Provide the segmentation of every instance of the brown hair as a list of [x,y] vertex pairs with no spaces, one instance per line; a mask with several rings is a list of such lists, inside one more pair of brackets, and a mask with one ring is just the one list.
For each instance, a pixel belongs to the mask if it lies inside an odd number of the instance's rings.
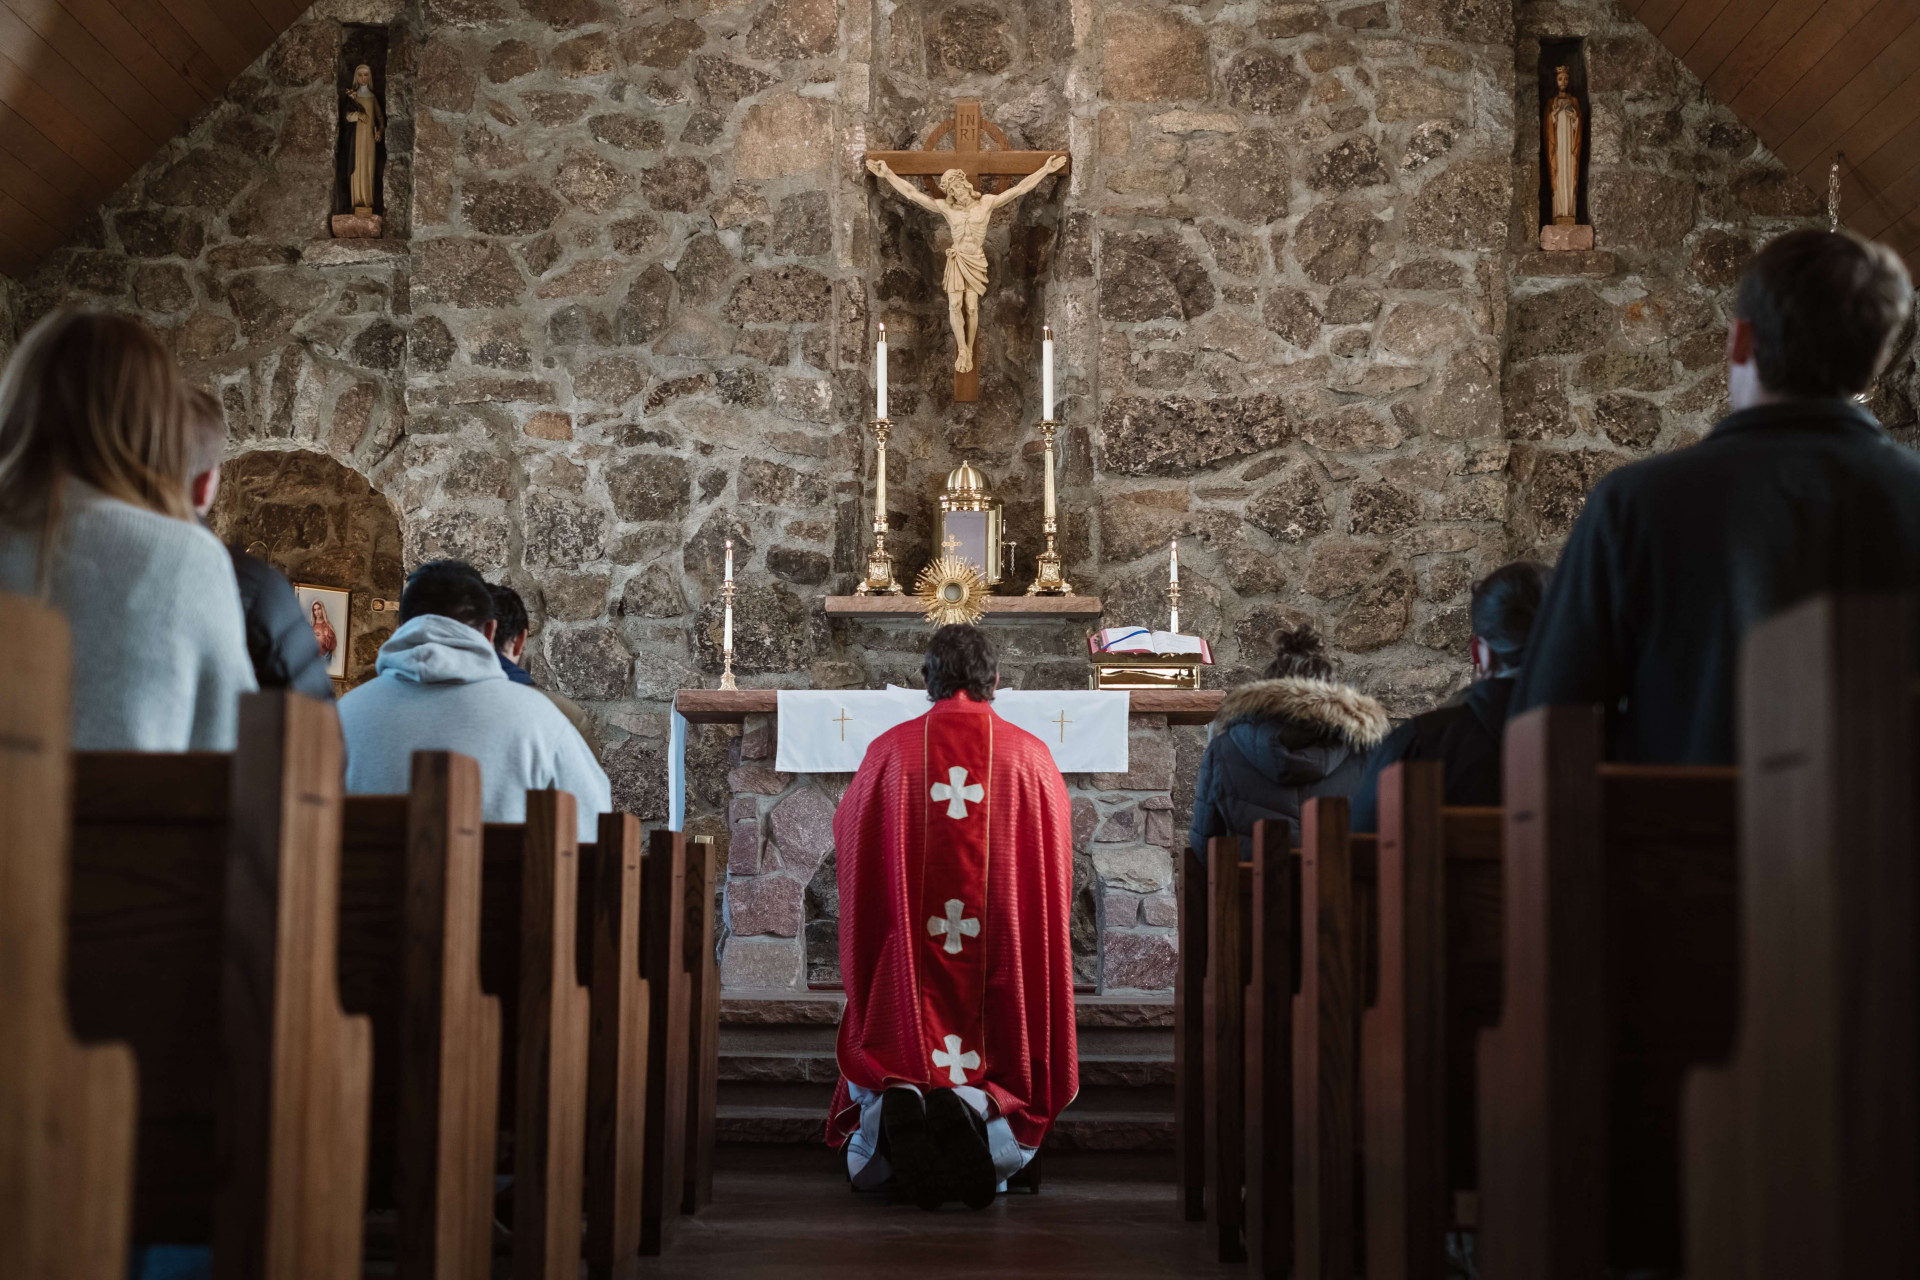
[[1906,268],[1889,248],[1845,233],[1801,229],[1775,238],[1754,256],[1740,279],[1735,314],[1753,326],[1754,358],[1762,386],[1777,395],[1842,398],[1866,391],[1885,364],[1894,338],[1909,315],[1912,289]]
[[1266,678],[1301,678],[1327,680],[1333,677],[1333,665],[1322,637],[1310,624],[1303,623],[1296,627],[1283,627],[1276,635],[1276,653],[1264,673]]
[[220,402],[209,391],[196,387],[189,387],[185,389],[188,438],[187,448],[188,460],[187,478],[191,480],[219,466],[222,460],[228,435],[228,428]]
[[0,521],[17,525],[41,518],[49,535],[58,522],[60,489],[68,476],[83,481],[112,498],[185,521],[194,518],[188,490],[187,405],[173,360],[158,338],[138,320],[103,312],[67,310],[52,314],[35,325],[17,347],[0,376]]

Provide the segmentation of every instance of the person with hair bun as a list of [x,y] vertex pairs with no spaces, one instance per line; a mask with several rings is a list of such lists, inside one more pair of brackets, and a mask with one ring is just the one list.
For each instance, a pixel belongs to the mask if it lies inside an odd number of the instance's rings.
[[237,737],[239,695],[256,689],[234,571],[226,550],[196,519],[189,399],[170,355],[157,337],[137,320],[102,312],[65,310],[44,318],[22,339],[0,376],[0,590],[47,601],[64,615],[71,629],[73,749],[152,752],[232,749]]
[[1377,828],[1377,790],[1379,774],[1388,766],[1402,760],[1439,761],[1443,766],[1443,800],[1447,806],[1496,806],[1502,803],[1502,743],[1513,691],[1525,661],[1533,623],[1551,573],[1545,565],[1524,561],[1504,565],[1473,585],[1469,612],[1473,633],[1470,648],[1474,682],[1443,705],[1403,722],[1370,754],[1361,784],[1353,797],[1351,830],[1369,833]]
[[1301,807],[1309,797],[1349,795],[1360,781],[1367,753],[1386,736],[1390,720],[1379,702],[1333,679],[1334,669],[1323,638],[1309,624],[1280,630],[1275,654],[1261,679],[1227,691],[1213,724],[1209,743],[1199,770],[1188,843],[1204,861],[1209,838],[1249,835],[1256,820],[1285,820],[1290,826],[1289,843],[1298,843]]

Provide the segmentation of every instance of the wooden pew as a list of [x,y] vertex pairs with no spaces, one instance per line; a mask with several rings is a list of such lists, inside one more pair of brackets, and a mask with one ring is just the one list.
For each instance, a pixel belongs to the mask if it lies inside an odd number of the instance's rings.
[[336,983],[342,744],[332,707],[276,691],[243,697],[235,755],[76,755],[68,989],[74,1027],[83,1037],[125,1039],[138,1062],[140,1104],[133,1237],[142,1242],[212,1243],[215,1277],[358,1277],[373,1049],[367,1020],[342,1014]]
[[1245,1099],[1243,1078],[1245,1065],[1244,1027],[1246,977],[1250,962],[1247,921],[1252,889],[1252,866],[1240,860],[1237,837],[1210,839],[1207,863],[1208,890],[1206,968],[1204,999],[1205,1201],[1210,1250],[1219,1263],[1244,1260]]
[[1920,708],[1913,665],[1915,618],[1909,600],[1841,597],[1812,600],[1754,629],[1742,657],[1741,1032],[1729,1066],[1692,1076],[1686,1098],[1687,1273],[1691,1280],[1920,1275],[1920,1045],[1916,1044],[1916,1009],[1920,1009],[1920,911],[1916,911],[1916,855],[1920,853]]
[[1505,959],[1500,1023],[1480,1039],[1480,1233],[1476,1261],[1484,1280],[1596,1280],[1608,1269],[1675,1269],[1680,1263],[1679,1102],[1686,1070],[1725,1057],[1732,1039],[1735,987],[1734,850],[1736,772],[1730,768],[1663,768],[1600,764],[1601,716],[1596,708],[1540,708],[1511,720],[1505,743]]
[[1350,1280],[1358,1265],[1358,1146],[1359,1026],[1362,1001],[1359,962],[1371,906],[1374,865],[1372,837],[1350,837],[1346,798],[1316,798],[1303,805],[1298,900],[1299,978],[1293,1003],[1292,1050],[1293,1274],[1304,1280]]
[[600,816],[596,845],[581,847],[580,943],[586,956],[591,1009],[587,1089],[586,1256],[591,1280],[628,1280],[638,1274],[647,1115],[648,1059],[648,989],[639,964],[643,909],[641,894],[641,829],[636,817],[614,814]]
[[1446,1272],[1445,1238],[1449,1231],[1472,1229],[1475,1191],[1475,1050],[1478,1033],[1497,1017],[1501,975],[1501,810],[1442,808],[1442,768],[1435,762],[1411,762],[1391,766],[1380,775],[1375,958],[1361,1034],[1366,1251],[1368,1280],[1442,1280]]
[[1250,1275],[1283,1278],[1289,1274],[1293,1252],[1294,1192],[1293,1140],[1294,1110],[1293,1082],[1294,1006],[1299,984],[1299,859],[1288,847],[1286,823],[1256,822],[1250,841],[1249,932],[1247,984],[1244,999],[1244,1128],[1245,1246]]
[[1175,1126],[1177,1189],[1185,1221],[1204,1222],[1207,1156],[1205,1138],[1207,1102],[1205,1079],[1205,1008],[1207,945],[1209,925],[1206,863],[1192,850],[1183,847],[1176,882],[1178,948],[1175,993]]
[[409,795],[350,797],[346,800],[341,857],[339,972],[342,1002],[349,1011],[368,1015],[374,1030],[373,1104],[369,1167],[369,1208],[397,1208],[397,1273],[405,1277],[485,1277],[491,1265],[493,1181],[501,1047],[501,1003],[482,993],[479,970],[481,910],[481,776],[475,760],[450,752],[419,752],[413,757]]
[[123,1045],[81,1046],[69,1030],[66,983],[72,768],[69,752],[70,654],[68,627],[58,611],[18,597],[3,596],[7,622],[0,634],[0,993],[0,1173],[0,1275],[63,1280],[124,1280],[132,1196],[137,1087],[133,1054]]
[[690,982],[685,963],[686,879],[685,843],[681,832],[652,831],[641,867],[643,918],[640,942],[642,974],[647,979],[649,1034],[648,1039],[645,1148],[641,1211],[641,1254],[658,1255],[679,1215],[685,1194],[685,1173]]
[[579,871],[575,799],[565,792],[528,791],[525,824],[487,824],[484,830],[481,986],[502,998],[504,1042],[500,1124],[513,1132],[513,1273],[517,1280],[574,1280],[582,1254],[589,1005],[576,942]]
[[717,847],[709,836],[692,837],[686,857],[686,908],[684,951],[688,988],[689,1026],[686,1095],[687,1102],[684,1165],[685,1185],[682,1213],[695,1214],[712,1201],[714,1143],[717,1118],[719,988],[715,944],[716,896],[718,885]]

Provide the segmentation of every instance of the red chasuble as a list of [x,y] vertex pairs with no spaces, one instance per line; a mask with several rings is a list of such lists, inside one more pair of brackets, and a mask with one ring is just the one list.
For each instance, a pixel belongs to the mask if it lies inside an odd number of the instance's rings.
[[1069,928],[1072,888],[1072,841],[1069,802],[1062,777],[1042,741],[996,716],[989,705],[958,694],[874,740],[835,815],[841,972],[847,998],[836,1049],[841,1075],[828,1125],[828,1142],[838,1147],[859,1125],[859,1109],[850,1103],[849,1080],[875,1092],[897,1082],[932,1088],[972,1085],[991,1095],[1019,1143],[1035,1148],[1077,1090],[1077,1054]]

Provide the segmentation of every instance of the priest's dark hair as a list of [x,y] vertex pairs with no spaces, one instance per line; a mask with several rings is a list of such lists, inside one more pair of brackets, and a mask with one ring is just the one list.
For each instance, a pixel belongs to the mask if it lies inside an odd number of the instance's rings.
[[1276,653],[1264,672],[1265,679],[1298,678],[1330,680],[1335,672],[1323,638],[1308,622],[1292,627],[1282,627],[1275,639]]
[[521,635],[529,630],[529,616],[521,596],[513,587],[503,584],[488,584],[494,607],[494,619],[498,624],[494,638],[495,649],[502,653]]
[[939,627],[930,639],[923,665],[923,673],[929,701],[938,702],[963,691],[977,701],[991,701],[994,696],[998,670],[997,654],[990,640],[977,626],[953,624]]
[[418,616],[430,614],[448,617],[479,630],[496,617],[492,592],[480,573],[467,562],[447,559],[427,562],[417,567],[407,581],[401,597],[399,615],[403,624]]
[[1527,560],[1503,565],[1471,586],[1470,618],[1473,631],[1492,653],[1496,674],[1517,669],[1524,663],[1529,637],[1551,571],[1545,565]]
[[1912,286],[1902,260],[1887,247],[1843,232],[1803,229],[1781,235],[1764,246],[1747,265],[1738,288],[1734,314],[1752,325],[1757,372],[1764,389],[1778,395],[1804,397],[1846,397],[1865,392],[1883,367],[1911,309]]

